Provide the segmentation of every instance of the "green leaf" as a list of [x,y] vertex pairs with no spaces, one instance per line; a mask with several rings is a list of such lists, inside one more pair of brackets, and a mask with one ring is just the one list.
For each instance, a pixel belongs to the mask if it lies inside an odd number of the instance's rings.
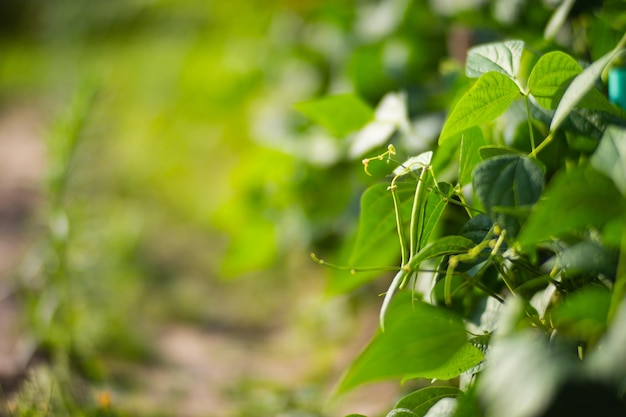
[[584,340],[594,342],[603,334],[606,329],[611,298],[611,292],[604,287],[594,286],[589,286],[573,293],[567,296],[562,303],[558,304],[550,313],[550,319],[556,329],[566,335],[579,340]]
[[398,294],[388,311],[388,323],[385,332],[379,332],[367,347],[353,363],[342,380],[337,390],[338,393],[344,393],[364,383],[391,378],[418,377],[438,368],[450,360],[466,343],[466,333],[462,319],[447,310],[418,301],[411,300],[411,295],[407,292]]
[[475,126],[491,121],[504,112],[514,100],[521,97],[521,93],[517,85],[509,77],[497,72],[490,72],[481,76],[476,82],[460,99],[448,117],[445,123],[439,139],[440,146],[448,138],[471,127]]
[[545,193],[545,198],[534,206],[519,236],[518,242],[527,249],[540,242],[572,232],[583,230],[591,226],[599,230],[607,223],[621,216],[624,211],[624,205],[619,192],[612,181],[591,167],[580,167],[568,172],[561,172],[555,175]]
[[[382,247],[398,240],[396,233],[397,229],[392,196],[386,183],[381,183],[368,188],[361,197],[361,210],[357,238],[350,261],[352,266],[370,266],[367,261],[374,251],[378,251]],[[404,182],[398,184],[396,191],[400,204],[402,217],[408,222],[415,186],[413,182]]]
[[[372,186],[365,191],[361,198],[361,210],[357,235],[351,254],[348,259],[348,265],[357,268],[388,267],[399,262],[400,250],[392,196],[386,183],[380,183]],[[353,274],[345,273],[338,274],[329,282],[329,293],[339,293],[351,290],[380,276],[381,271],[372,271]],[[400,205],[400,211],[406,225],[410,217],[413,198],[415,190],[415,182],[399,182],[396,191]]]
[[505,75],[514,80],[518,72],[524,45],[523,41],[517,40],[511,40],[509,41],[485,44],[474,47],[468,50],[466,66],[466,75],[471,78],[476,78],[486,73],[494,71]]
[[518,149],[503,146],[495,145],[489,145],[487,146],[480,147],[478,151],[481,159],[484,160],[494,157],[502,155],[511,155],[509,154],[518,155],[522,154]]
[[597,242],[589,241],[581,241],[571,246],[567,247],[551,258],[541,267],[545,271],[549,271],[556,267],[563,271],[565,276],[573,274],[587,273],[594,274],[603,274],[609,277],[614,277],[617,269],[618,255],[617,253],[608,249]]
[[472,172],[474,168],[480,161],[480,156],[479,149],[487,144],[483,136],[481,128],[474,127],[465,131],[462,135],[459,162],[459,182],[462,186],[471,183],[472,179]]
[[616,57],[622,53],[623,49],[616,48],[611,51],[592,64],[577,76],[574,79],[564,93],[557,107],[550,126],[550,131],[553,132],[564,122],[569,114],[579,103],[594,87],[595,83],[605,69]]
[[448,380],[456,377],[478,365],[484,358],[484,353],[468,342],[448,361],[443,365],[422,375],[424,377],[430,379]]
[[394,407],[394,409],[407,409],[412,411],[416,416],[421,417],[425,416],[429,409],[442,398],[460,396],[463,392],[459,389],[455,387],[443,386],[430,386],[411,393],[405,396],[398,401]]
[[293,107],[297,110],[315,122],[325,127],[334,135],[339,137],[343,137],[352,132],[360,129],[374,118],[374,110],[355,94],[342,94],[340,95],[328,96],[305,102],[299,103]]
[[[576,60],[564,53],[559,51],[555,51],[542,56],[534,67],[528,80],[529,91],[541,106],[549,110],[556,109],[566,91],[576,76],[580,74],[583,70]],[[583,96],[580,100],[577,106],[583,108],[602,111],[619,116],[623,116],[623,112],[611,104],[609,101],[602,93],[592,86]]]
[[520,223],[516,216],[510,214],[505,208],[519,209],[536,203],[541,195],[543,188],[543,172],[531,159],[520,155],[501,155],[484,161],[477,166],[474,172],[473,184],[476,194],[495,222],[499,223],[502,228],[506,229],[509,235],[516,236]]
[[626,195],[626,129],[615,126],[609,126],[605,131],[601,141],[596,151],[591,158],[591,164],[598,171],[603,173],[612,179],[623,195]]
[[582,67],[571,56],[559,51],[555,51],[543,55],[534,66],[529,78],[528,83],[529,91],[541,106],[547,109],[552,110],[556,109],[558,104],[570,83],[578,74],[582,72]]
[[493,222],[489,216],[482,214],[478,214],[470,219],[464,224],[459,233],[460,235],[469,239],[478,244],[484,240],[489,232],[493,226]]

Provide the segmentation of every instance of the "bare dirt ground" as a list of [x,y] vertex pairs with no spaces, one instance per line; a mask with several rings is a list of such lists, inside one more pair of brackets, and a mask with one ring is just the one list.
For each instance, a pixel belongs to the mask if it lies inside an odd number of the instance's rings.
[[23,375],[31,353],[14,295],[15,279],[15,272],[29,244],[29,221],[40,200],[39,187],[44,168],[44,147],[41,139],[42,131],[41,117],[31,108],[24,106],[0,111],[0,380],[5,391],[14,388]]

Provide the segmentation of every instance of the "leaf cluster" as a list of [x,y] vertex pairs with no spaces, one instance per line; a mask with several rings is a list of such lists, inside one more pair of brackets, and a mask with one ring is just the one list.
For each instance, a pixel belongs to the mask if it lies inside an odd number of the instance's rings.
[[[626,407],[623,384],[626,368],[619,345],[626,330],[626,148],[626,114],[605,91],[606,74],[617,66],[626,44],[626,36],[587,65],[568,52],[554,49],[541,52],[520,39],[482,44],[468,50],[464,74],[475,81],[452,102],[433,149],[400,162],[385,182],[375,184],[363,193],[358,233],[349,262],[350,275],[331,282],[332,291],[349,291],[381,276],[371,271],[385,262],[396,262],[395,273],[382,302],[379,332],[349,368],[336,390],[340,394],[365,383],[391,378],[400,380],[423,378],[448,381],[444,386],[436,385],[407,394],[387,416],[543,416],[577,408],[576,415],[590,409],[568,396],[577,391],[589,402],[600,401],[597,410],[606,407],[606,415],[623,415]],[[355,121],[322,117],[329,103],[321,101],[301,109],[340,132]],[[544,36],[553,36],[555,25],[563,24],[574,2],[565,1],[555,13]],[[371,135],[364,120],[360,134],[372,138],[368,151],[388,142],[389,134]],[[396,113],[394,126],[411,136],[410,116]],[[391,156],[387,153],[363,161],[367,165]],[[354,97],[341,96],[331,100],[353,101]]]

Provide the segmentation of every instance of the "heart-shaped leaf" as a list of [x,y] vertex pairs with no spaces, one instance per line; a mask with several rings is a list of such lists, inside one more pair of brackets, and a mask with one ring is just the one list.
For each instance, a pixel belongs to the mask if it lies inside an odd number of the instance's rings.
[[537,202],[542,193],[544,177],[541,169],[530,159],[524,156],[511,154],[494,157],[484,161],[475,168],[473,182],[474,188],[478,197],[488,211],[493,220],[505,228],[510,235],[515,236],[519,229],[520,221],[511,213],[515,212],[507,209],[518,209],[527,207]]
[[529,91],[541,106],[550,110],[554,110],[563,96],[569,85],[576,76],[582,72],[582,67],[571,56],[559,51],[555,51],[546,54],[541,57],[535,65],[529,77],[528,84]]
[[476,78],[488,72],[495,71],[514,79],[518,72],[524,45],[523,41],[517,40],[510,40],[508,41],[484,44],[472,48],[468,51],[466,65],[466,75],[471,78]]
[[475,126],[491,121],[504,112],[514,100],[521,97],[521,93],[518,86],[511,79],[499,72],[490,72],[481,76],[476,82],[460,99],[449,115],[445,123],[439,139],[439,144],[444,143],[446,139],[471,127]]

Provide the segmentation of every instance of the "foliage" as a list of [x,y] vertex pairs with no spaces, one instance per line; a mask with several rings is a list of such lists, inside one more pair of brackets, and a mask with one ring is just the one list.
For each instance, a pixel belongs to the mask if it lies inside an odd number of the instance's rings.
[[[404,137],[411,137],[411,127],[394,137],[386,152],[363,159],[366,174],[383,159],[398,165],[385,182],[373,184],[363,193],[357,237],[346,268],[329,265],[339,270],[330,285],[333,291],[347,291],[378,278],[372,267],[400,263],[382,301],[379,332],[348,369],[336,391],[340,393],[379,379],[432,378],[449,381],[409,393],[387,416],[484,416],[623,415],[626,409],[624,356],[615,349],[626,322],[625,163],[623,144],[626,140],[624,110],[611,103],[604,93],[606,74],[625,53],[626,36],[588,64],[580,65],[580,52],[548,42],[556,33],[592,16],[584,8],[571,15],[573,2],[565,1],[555,12],[543,38],[538,36],[480,44],[468,50],[464,75],[475,79],[468,88],[459,89],[439,130],[438,146],[405,162],[395,161]],[[615,25],[599,7],[592,24],[610,33]],[[589,33],[585,41],[595,51],[601,41]],[[373,176],[382,179],[386,172],[376,172]],[[305,114],[316,113],[310,106]],[[330,264],[313,256],[320,264]],[[377,146],[387,143],[387,136]]]
[[[380,311],[381,328],[336,389],[340,393],[380,379],[437,378],[439,382],[401,398],[388,415],[567,415],[567,407],[598,415],[598,404],[619,407],[624,401],[624,224],[624,111],[606,100],[606,72],[620,63],[625,25],[623,1],[428,1],[424,0],[271,2],[116,1],[87,6],[83,0],[13,2],[0,19],[0,90],[3,103],[38,96],[47,112],[73,90],[79,93],[63,126],[50,139],[50,174],[44,188],[49,204],[41,212],[42,235],[20,278],[19,289],[37,354],[51,363],[51,373],[31,376],[17,397],[17,415],[110,414],[89,392],[76,392],[75,385],[96,385],[118,379],[107,358],[150,361],[154,342],[143,330],[170,321],[193,322],[202,328],[240,323],[272,327],[296,301],[286,292],[295,285],[311,294],[310,270],[298,260],[307,246],[342,265],[330,271],[329,294],[352,292],[351,301],[363,301],[371,293],[387,287]],[[272,386],[259,394],[239,388],[233,394],[243,415],[286,414],[297,408],[305,415],[323,415],[321,401],[316,395]],[[215,277],[239,277],[226,297]],[[75,87],[85,74],[95,74],[98,86]],[[349,314],[332,312],[334,326]],[[363,173],[354,166],[360,158],[366,164]]]

